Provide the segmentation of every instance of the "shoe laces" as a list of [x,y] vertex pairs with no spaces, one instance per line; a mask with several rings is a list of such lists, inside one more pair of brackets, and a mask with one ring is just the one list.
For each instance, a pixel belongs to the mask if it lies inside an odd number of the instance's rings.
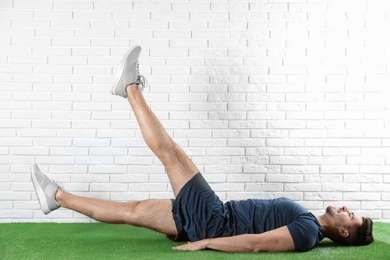
[[63,190],[64,190],[63,185],[63,184],[59,182],[53,181],[53,183],[55,183],[58,187],[59,188]]
[[149,84],[145,76],[141,75],[140,76],[139,69],[139,64],[137,61],[136,67],[136,71],[137,79],[135,83],[141,86],[141,90],[145,90],[143,89],[149,86]]

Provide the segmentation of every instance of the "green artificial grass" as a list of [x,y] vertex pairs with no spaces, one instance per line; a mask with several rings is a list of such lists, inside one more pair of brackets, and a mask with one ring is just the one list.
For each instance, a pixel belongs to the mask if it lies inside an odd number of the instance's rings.
[[116,225],[97,223],[73,223],[67,224],[45,223],[9,223],[0,225],[0,259],[236,259],[301,259],[390,259],[390,223],[374,223],[374,230],[375,242],[369,246],[357,247],[341,247],[326,239],[322,241],[320,245],[308,252],[300,253],[227,253],[208,250],[192,252],[171,250],[172,247],[179,244],[170,241],[163,235],[146,229],[122,225]]

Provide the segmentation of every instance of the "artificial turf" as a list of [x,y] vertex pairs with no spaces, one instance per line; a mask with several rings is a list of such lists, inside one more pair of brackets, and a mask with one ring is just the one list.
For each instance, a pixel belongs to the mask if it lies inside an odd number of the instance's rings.
[[236,259],[301,259],[390,259],[390,223],[374,223],[374,230],[375,242],[369,246],[357,247],[346,247],[336,246],[330,241],[325,239],[315,248],[308,252],[300,253],[227,253],[208,250],[195,252],[177,251],[170,249],[179,243],[170,242],[164,235],[142,228],[128,226],[97,223],[69,223],[65,224],[49,223],[6,223],[0,225],[0,259]]

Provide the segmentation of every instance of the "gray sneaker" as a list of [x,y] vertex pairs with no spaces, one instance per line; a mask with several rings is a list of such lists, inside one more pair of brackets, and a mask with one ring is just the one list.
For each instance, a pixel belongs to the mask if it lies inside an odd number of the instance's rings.
[[60,204],[55,200],[56,193],[59,187],[58,185],[47,178],[40,170],[37,164],[35,162],[31,168],[31,179],[33,183],[42,211],[46,214],[59,208]]
[[139,74],[139,65],[138,61],[141,51],[141,46],[133,46],[126,54],[123,59],[121,66],[118,68],[116,76],[112,88],[112,94],[120,96],[126,98],[127,96],[126,87],[134,83],[140,85],[142,90],[149,85],[145,77]]

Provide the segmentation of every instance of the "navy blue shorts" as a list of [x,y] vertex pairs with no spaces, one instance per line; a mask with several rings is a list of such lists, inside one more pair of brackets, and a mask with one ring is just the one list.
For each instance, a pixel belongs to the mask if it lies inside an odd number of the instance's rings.
[[178,232],[178,237],[168,237],[174,241],[189,241],[193,242],[207,238],[226,236],[226,224],[228,214],[223,203],[204,179],[201,173],[197,173],[192,179],[183,186],[176,199],[171,200],[173,208],[172,210],[173,216]]

